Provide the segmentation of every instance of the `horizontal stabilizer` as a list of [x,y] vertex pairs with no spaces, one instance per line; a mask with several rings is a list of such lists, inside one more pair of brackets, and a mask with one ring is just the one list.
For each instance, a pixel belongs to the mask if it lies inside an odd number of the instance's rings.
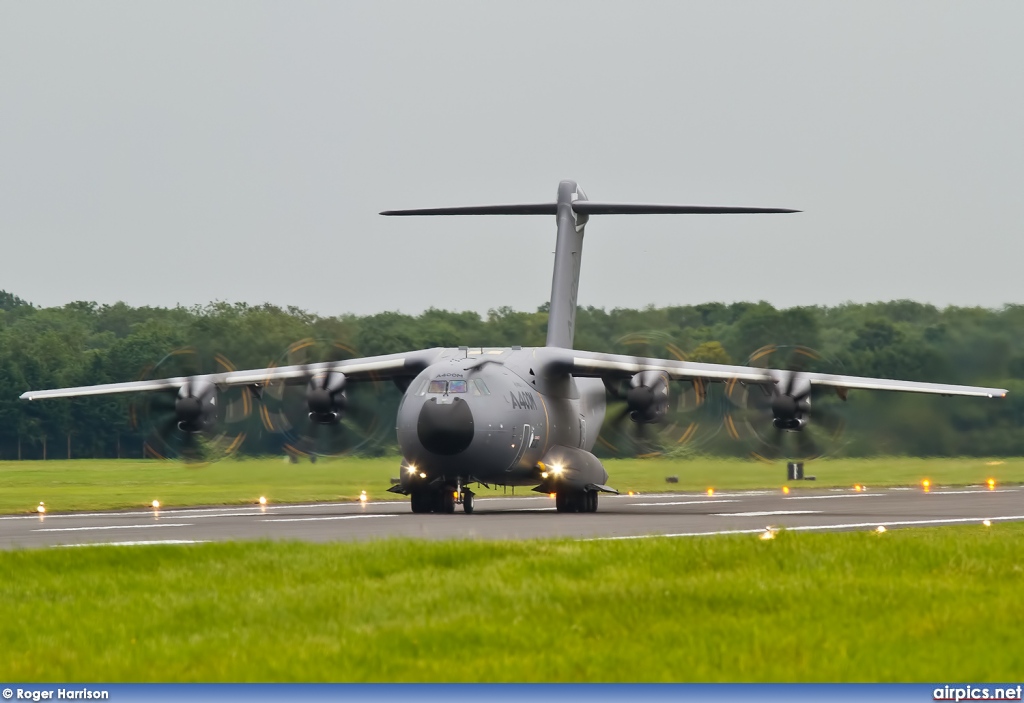
[[552,216],[557,214],[557,203],[546,203],[499,205],[449,207],[396,210],[383,211],[379,214],[386,216],[411,216],[450,215],[547,215]]
[[591,201],[577,201],[572,203],[572,209],[578,214],[592,215],[605,214],[754,214],[795,213],[800,211],[791,209],[769,208],[706,206],[671,205],[655,204],[617,203],[610,203]]
[[[755,214],[796,213],[800,210],[770,208],[675,205],[631,203],[612,203],[578,200],[571,204],[573,212],[582,215],[622,214],[629,215],[652,214]],[[536,203],[529,204],[491,205],[391,210],[380,212],[385,216],[433,216],[456,215],[547,215],[552,216],[557,214],[557,203]]]

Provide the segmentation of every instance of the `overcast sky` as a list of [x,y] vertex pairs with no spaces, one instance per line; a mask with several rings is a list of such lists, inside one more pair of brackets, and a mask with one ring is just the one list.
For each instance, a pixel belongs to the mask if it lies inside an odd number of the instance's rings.
[[0,287],[45,307],[80,300],[168,306],[223,300],[298,306],[322,314],[537,307],[550,297],[554,218],[382,218],[380,209],[553,200],[560,178],[577,179],[593,200],[798,208],[796,215],[593,217],[587,229],[579,303],[609,308],[763,299],[780,306],[910,298],[943,306],[1024,303],[1024,3],[1018,2],[457,2],[0,2]]

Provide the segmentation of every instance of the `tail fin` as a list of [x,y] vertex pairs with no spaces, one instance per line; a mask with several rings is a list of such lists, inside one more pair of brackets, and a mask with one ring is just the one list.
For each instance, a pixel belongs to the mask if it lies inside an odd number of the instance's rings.
[[546,345],[571,349],[573,342],[584,229],[590,215],[617,214],[750,214],[795,213],[799,210],[766,208],[604,203],[588,200],[584,192],[573,180],[562,180],[559,185],[557,199],[552,203],[451,207],[384,211],[379,214],[389,216],[438,215],[556,215],[557,237]]

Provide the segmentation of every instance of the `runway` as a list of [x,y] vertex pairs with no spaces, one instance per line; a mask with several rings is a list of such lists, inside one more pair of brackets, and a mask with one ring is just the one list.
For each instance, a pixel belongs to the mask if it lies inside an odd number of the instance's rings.
[[973,524],[1024,521],[1024,486],[991,489],[981,486],[930,490],[897,488],[857,492],[851,489],[801,490],[785,496],[778,490],[702,493],[680,493],[601,497],[600,511],[593,514],[558,514],[551,497],[478,497],[474,515],[411,514],[408,501],[326,503],[295,505],[237,506],[34,515],[0,516],[0,547],[7,549],[115,544],[135,545],[196,543],[212,541],[266,539],[322,542],[381,539],[399,537],[434,539],[518,540],[536,538],[637,539],[655,536],[681,537],[762,532],[768,526],[796,531],[829,531]]

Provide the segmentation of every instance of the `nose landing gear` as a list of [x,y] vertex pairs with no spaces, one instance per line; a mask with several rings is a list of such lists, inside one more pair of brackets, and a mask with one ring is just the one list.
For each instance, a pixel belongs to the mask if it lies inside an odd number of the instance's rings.
[[427,513],[432,512],[446,514],[454,514],[457,505],[461,504],[465,513],[470,515],[474,510],[474,493],[462,484],[461,478],[453,485],[446,484],[436,487],[426,487],[410,492],[412,513]]
[[556,493],[556,510],[559,512],[587,512],[592,513],[597,512],[599,491],[594,490],[585,490],[581,491],[564,491]]

